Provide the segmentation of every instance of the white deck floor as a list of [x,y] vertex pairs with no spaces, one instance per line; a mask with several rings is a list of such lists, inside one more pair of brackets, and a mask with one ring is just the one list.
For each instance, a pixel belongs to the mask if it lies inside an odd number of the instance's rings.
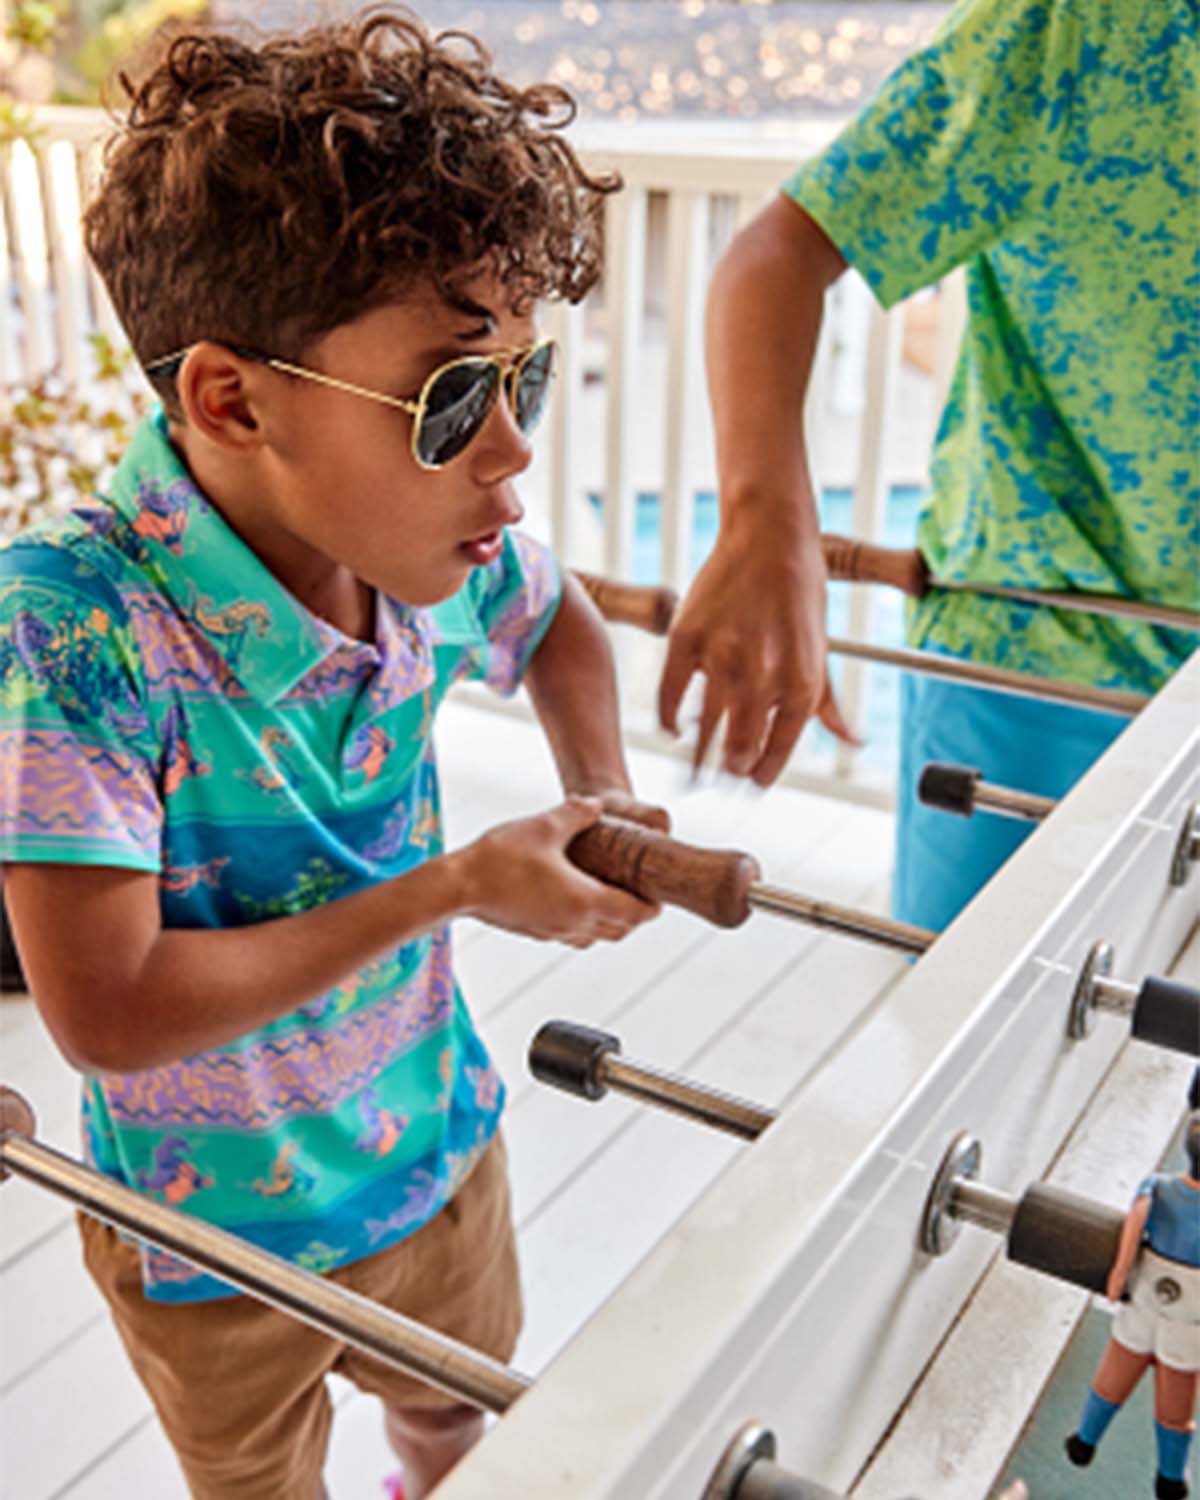
[[[773,1106],[782,1103],[847,1031],[854,1029],[905,968],[900,956],[763,915],[730,934],[673,910],[623,944],[579,954],[464,923],[456,938],[459,975],[510,1090],[507,1124],[528,1316],[514,1365],[535,1376],[740,1147],[734,1141],[614,1097],[592,1107],[532,1084],[523,1062],[528,1040],[541,1021],[558,1016],[603,1025],[620,1035],[627,1054]],[[127,1365],[100,1298],[83,1270],[69,1206],[24,1182],[10,1180],[0,1191],[0,1500],[185,1500],[185,1489],[146,1398]],[[753,850],[768,877],[831,900],[885,909],[891,864],[891,817],[878,811],[788,789],[764,796],[723,786],[689,791],[681,764],[643,753],[632,758],[639,792],[670,805],[680,837]],[[558,800],[550,760],[533,725],[456,702],[445,709],[438,734],[450,842],[458,845],[490,824]],[[0,1002],[0,1076],[27,1094],[39,1113],[39,1137],[77,1154],[76,1079],[49,1042],[31,1001],[10,996]],[[373,1403],[342,1384],[327,1477],[333,1500],[376,1500],[391,1463]]]

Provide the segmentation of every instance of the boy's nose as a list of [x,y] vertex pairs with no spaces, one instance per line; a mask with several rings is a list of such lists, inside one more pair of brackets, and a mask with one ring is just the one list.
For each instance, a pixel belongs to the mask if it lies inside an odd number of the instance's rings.
[[475,477],[482,484],[492,484],[515,476],[528,468],[532,460],[533,452],[531,442],[518,426],[506,391],[496,402],[473,448]]

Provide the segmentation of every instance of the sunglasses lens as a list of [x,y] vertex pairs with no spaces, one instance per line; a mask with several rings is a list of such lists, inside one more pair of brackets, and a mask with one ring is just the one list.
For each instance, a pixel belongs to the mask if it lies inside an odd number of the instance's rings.
[[516,383],[514,413],[518,426],[524,434],[532,431],[544,413],[555,367],[555,344],[547,343],[532,352],[521,367]]
[[499,372],[495,364],[482,361],[462,361],[445,370],[430,387],[416,437],[416,449],[421,462],[431,468],[445,465],[462,453],[479,431],[492,409],[499,388]]

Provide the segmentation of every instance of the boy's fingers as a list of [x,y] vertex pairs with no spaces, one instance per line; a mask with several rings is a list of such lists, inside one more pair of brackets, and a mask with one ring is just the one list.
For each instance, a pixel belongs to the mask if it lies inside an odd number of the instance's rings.
[[578,833],[595,824],[604,809],[599,798],[571,795],[549,814],[562,838],[564,846]]
[[671,826],[670,814],[666,809],[654,804],[644,803],[631,794],[617,792],[604,795],[603,802],[605,812],[624,819],[638,823],[664,833],[669,833]]
[[595,893],[593,908],[597,922],[614,924],[625,932],[658,914],[659,908],[655,903],[645,901],[626,889],[587,877],[583,877],[590,880],[593,887],[600,886],[600,891]]

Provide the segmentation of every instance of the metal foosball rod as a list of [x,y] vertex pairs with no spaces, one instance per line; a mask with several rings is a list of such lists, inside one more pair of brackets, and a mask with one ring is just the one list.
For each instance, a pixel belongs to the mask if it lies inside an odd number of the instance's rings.
[[[758,861],[742,851],[701,849],[644,826],[605,816],[571,842],[567,854],[580,869],[651,901],[682,907],[719,926],[738,927],[756,910],[767,911],[913,955],[925,954],[939,935],[926,928],[812,898],[761,882]],[[1083,963],[1075,989],[1068,1034],[1077,1039],[1089,1034],[1093,1011],[1100,1009],[1131,1018],[1134,1038],[1191,1055],[1200,1055],[1200,989],[1148,975],[1138,986],[1112,977],[1113,951],[1101,943]]]
[[[223,1279],[249,1295],[409,1375],[483,1411],[502,1416],[534,1382],[480,1352],[192,1216],[124,1186],[35,1139],[36,1119],[30,1106],[20,1093],[0,1084],[0,1184],[11,1175],[33,1182],[116,1228],[127,1231]],[[754,1423],[742,1427],[721,1458],[699,1500],[841,1500],[824,1488],[774,1465],[775,1438]]]
[[537,1081],[595,1103],[611,1090],[745,1140],[756,1140],[778,1116],[775,1111],[621,1056],[621,1040],[613,1034],[574,1022],[554,1020],[542,1024],[530,1043],[527,1060],[531,1074]]
[[[917,786],[917,798],[923,804],[961,817],[970,817],[977,811],[984,811],[1007,817],[1040,822],[1058,806],[1055,799],[985,782],[981,770],[956,763],[930,762],[923,767]],[[1171,856],[1169,882],[1177,888],[1186,884],[1192,867],[1200,862],[1200,802],[1194,802],[1186,809]]]
[[[1112,1208],[1042,1184],[1034,1184],[1017,1200],[974,1182],[981,1155],[978,1141],[965,1133],[955,1139],[939,1167],[928,1197],[919,1235],[920,1245],[928,1254],[945,1254],[957,1232],[957,1220],[1007,1235],[1007,1258],[1053,1277],[1103,1293],[1125,1215]],[[541,1027],[529,1047],[529,1067],[539,1081],[594,1102],[610,1088],[746,1139],[754,1139],[779,1117],[777,1112],[622,1059],[619,1038],[592,1028],[554,1020]]]
[[[1151,700],[1145,695],[1123,690],[1084,685],[964,660],[932,652],[880,646],[829,635],[825,644],[830,653],[884,665],[890,665],[922,675],[981,688],[1129,717],[1137,714]],[[607,620],[631,624],[658,636],[667,634],[679,599],[669,588],[627,584],[576,571],[576,575]]]
[[1116,1258],[1126,1214],[1105,1204],[1047,1184],[1034,1183],[1017,1199],[975,1181],[981,1161],[981,1143],[965,1130],[953,1138],[936,1172],[923,1213],[919,1238],[921,1250],[936,1257],[947,1253],[957,1238],[961,1224],[968,1223],[1005,1238],[1006,1259],[1102,1295],[1106,1292],[1108,1277]]
[[0,1085],[0,1183],[10,1174],[26,1179],[71,1202],[98,1219],[180,1257],[304,1323],[480,1410],[501,1415],[532,1385],[530,1379],[474,1349],[180,1210],[161,1204],[34,1139],[36,1121],[28,1102],[16,1091]]
[[1004,585],[953,580],[933,575],[918,548],[894,549],[829,533],[822,535],[822,549],[829,577],[834,580],[881,584],[892,587],[918,599],[931,591],[965,592],[1030,605],[1062,609],[1196,633],[1200,631],[1200,611],[1131,599],[1123,596],[1085,591],[1046,591]]

